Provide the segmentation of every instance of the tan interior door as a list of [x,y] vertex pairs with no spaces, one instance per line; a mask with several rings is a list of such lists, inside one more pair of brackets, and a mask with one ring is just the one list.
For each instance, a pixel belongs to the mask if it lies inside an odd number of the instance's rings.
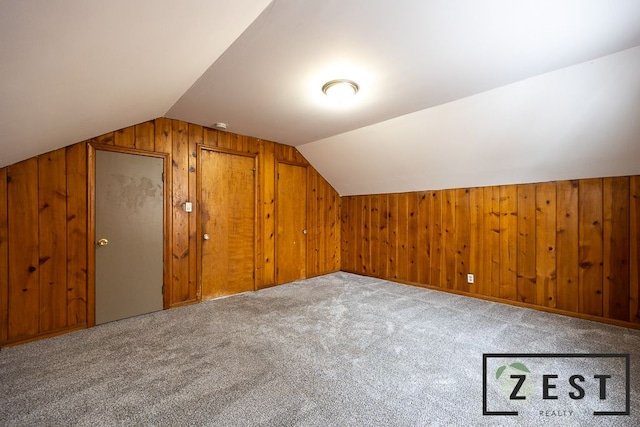
[[307,177],[307,171],[306,167],[299,166],[282,163],[278,163],[277,177],[276,220],[277,224],[276,247],[276,281],[280,284],[306,278],[306,237]]
[[202,240],[201,245],[201,281],[202,299],[209,299],[254,290],[255,252],[255,219],[256,197],[255,171],[256,165],[255,157],[225,153],[201,148],[200,153],[200,188],[201,194],[200,207]]
[[96,263],[95,306],[96,324],[108,322],[163,309],[163,259],[164,231],[163,227],[164,191],[162,176],[164,169],[162,158],[152,157],[108,151],[96,150],[95,206],[96,210]]

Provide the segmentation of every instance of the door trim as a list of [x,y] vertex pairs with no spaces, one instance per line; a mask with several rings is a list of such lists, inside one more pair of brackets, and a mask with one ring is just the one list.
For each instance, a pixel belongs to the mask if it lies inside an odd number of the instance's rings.
[[202,183],[201,171],[202,169],[202,157],[200,154],[203,150],[225,154],[254,158],[254,213],[253,236],[253,256],[254,260],[253,283],[253,291],[257,290],[256,283],[256,278],[258,247],[258,217],[259,213],[258,208],[259,177],[260,177],[258,154],[254,153],[243,152],[227,149],[209,146],[202,144],[197,144],[197,155],[196,194],[196,232],[197,236],[196,257],[196,276],[197,280],[196,289],[196,298],[198,302],[202,302],[202,246],[203,242],[202,235],[202,220],[201,205]]
[[159,158],[163,158],[163,171],[164,175],[163,196],[164,209],[163,216],[163,309],[168,309],[170,300],[170,292],[171,262],[172,233],[170,220],[171,216],[170,189],[171,179],[168,153],[160,153],[143,150],[120,147],[93,142],[89,142],[87,155],[88,169],[88,186],[87,263],[87,327],[95,327],[95,301],[96,267],[95,263],[96,255],[96,208],[95,204],[96,198],[95,190],[96,172],[96,150],[108,151]]
[[[279,279],[278,258],[278,217],[279,203],[277,203],[279,182],[279,164],[285,164],[291,166],[301,167],[305,169],[305,185],[306,189],[305,200],[305,210],[308,215],[309,199],[309,170],[308,165],[299,162],[283,160],[278,160],[276,159],[274,164],[275,166],[275,172],[274,176],[275,180],[274,193],[276,200],[274,208],[275,221],[275,230],[274,261],[275,266],[274,269],[274,277],[275,285],[279,285],[282,284]],[[306,241],[307,247],[305,251],[305,277],[306,275],[308,252],[308,240]],[[305,228],[308,229],[308,225],[309,223],[308,218],[306,218]]]

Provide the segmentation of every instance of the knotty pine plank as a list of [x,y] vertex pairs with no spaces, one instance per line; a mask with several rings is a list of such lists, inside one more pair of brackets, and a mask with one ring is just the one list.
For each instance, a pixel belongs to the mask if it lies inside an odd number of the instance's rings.
[[335,221],[334,217],[335,207],[334,202],[335,202],[333,190],[328,184],[314,168],[310,166],[309,168],[314,170],[317,176],[318,184],[321,195],[322,213],[319,223],[318,243],[319,249],[319,265],[320,269],[318,274],[323,274],[335,271],[334,265],[335,259],[334,241],[335,235]]
[[153,121],[149,121],[135,125],[135,142],[134,144],[136,149],[148,151],[154,151],[155,137],[155,127]]
[[259,145],[259,142],[257,138],[255,138],[243,135],[242,138],[242,148],[243,152],[256,154],[257,153],[257,149]]
[[603,285],[603,317],[621,320],[628,320],[630,311],[629,300],[629,253],[630,247],[629,228],[630,224],[629,217],[629,200],[630,188],[629,177],[603,178],[603,245],[604,259],[603,272],[604,276]]
[[306,165],[309,165],[308,161],[302,155],[295,147],[291,147],[293,148],[293,160],[294,162]]
[[243,146],[246,141],[243,137],[237,134],[233,133],[230,136],[230,141],[231,145],[230,147],[232,150],[242,152],[243,150]]
[[172,140],[173,146],[172,151],[173,207],[173,222],[172,226],[173,234],[171,303],[176,304],[188,302],[190,298],[189,279],[189,213],[184,211],[184,204],[189,198],[189,160],[188,123],[172,120]]
[[230,150],[233,149],[232,135],[228,132],[224,131],[217,131],[217,147]]
[[629,321],[636,323],[640,323],[640,176],[632,176],[630,179],[630,270],[630,306]]
[[114,145],[115,133],[116,132],[110,132],[93,138],[89,141],[92,143],[102,144],[109,145]]
[[389,243],[389,251],[388,255],[389,263],[389,269],[388,273],[390,278],[397,279],[398,277],[398,260],[399,252],[398,247],[400,243],[398,230],[399,226],[399,195],[396,193],[389,195],[388,209]]
[[602,316],[603,312],[603,225],[603,196],[602,179],[585,179],[579,181],[579,196],[578,200],[579,216],[579,312],[591,315]]
[[350,216],[349,203],[350,197],[343,197],[341,200],[341,209],[340,213],[341,223],[341,229],[340,238],[341,242],[340,246],[341,254],[341,260],[340,269],[348,271],[352,271],[351,267],[349,264],[349,242],[352,237],[349,232],[350,220],[351,222]]
[[9,284],[9,270],[8,247],[8,217],[7,194],[7,168],[0,168],[0,344],[7,341],[8,337],[8,306]]
[[53,331],[67,326],[67,261],[66,256],[67,250],[66,213],[66,150],[62,148],[45,154],[38,157],[38,188],[39,254],[39,333]]
[[131,126],[115,131],[114,138],[114,145],[119,147],[128,148],[130,149],[135,148],[135,126]]
[[332,261],[332,271],[339,271],[341,266],[340,231],[341,233],[340,224],[341,201],[339,195],[335,189],[327,182],[326,184],[329,189],[332,196],[332,227],[331,225],[332,235],[331,255]]
[[293,147],[287,145],[277,144],[276,145],[276,153],[275,151],[276,160],[279,161],[292,162],[293,160],[292,149]]
[[312,168],[307,168],[307,219],[308,223],[307,227],[308,231],[307,237],[307,257],[306,261],[307,265],[307,277],[312,277],[316,276],[319,269],[319,250],[317,237],[318,231],[318,219],[320,215],[318,211],[318,191],[317,175]]
[[371,225],[370,230],[371,264],[370,273],[376,276],[380,276],[380,264],[381,260],[380,257],[381,234],[380,207],[380,195],[372,195],[370,202],[370,211]]
[[274,142],[261,142],[262,148],[262,181],[263,185],[262,190],[262,200],[263,208],[262,213],[263,255],[262,259],[264,260],[263,269],[263,286],[270,286],[275,284],[275,226],[275,162],[274,157],[275,149]]
[[167,212],[166,208],[164,221],[166,226],[165,245],[169,246],[164,251],[164,269],[163,276],[164,286],[163,305],[168,308],[176,303],[174,294],[173,265],[173,256],[174,252],[173,219],[174,204],[173,189],[173,175],[174,167],[172,155],[173,151],[173,120],[166,118],[158,118],[154,120],[154,151],[158,153],[165,153],[169,154],[166,161],[170,162],[166,170],[167,176],[164,177],[165,186],[169,185],[171,190],[168,194],[168,200],[166,202],[170,206]]
[[358,267],[359,263],[360,251],[359,247],[360,243],[360,236],[359,236],[361,224],[360,223],[360,200],[359,196],[352,196],[350,199],[350,219],[351,223],[349,249],[350,264],[351,264],[353,271],[359,272]]
[[431,228],[430,224],[431,216],[431,198],[429,192],[423,191],[417,193],[418,225],[417,257],[418,271],[418,277],[417,282],[424,284],[430,284],[431,247],[431,242],[430,238]]
[[[172,120],[165,118],[159,118],[154,121],[154,151],[160,153],[167,153],[171,154],[173,145],[172,142]],[[165,182],[169,182],[166,177],[165,178]]]
[[369,274],[371,260],[370,235],[370,211],[369,206],[370,196],[360,196],[361,204],[360,208],[361,212],[361,222],[360,253],[362,262],[361,267],[361,271],[365,274]]
[[491,296],[500,297],[500,287],[501,281],[500,277],[501,271],[500,267],[501,253],[501,243],[500,224],[501,220],[500,191],[500,187],[494,186],[492,188],[491,203],[491,246],[492,262],[491,266],[492,274]]
[[409,257],[408,252],[408,210],[408,197],[409,193],[400,193],[398,196],[398,213],[396,217],[397,221],[397,251],[396,278],[400,280],[406,281],[408,276]]
[[469,192],[470,220],[469,267],[469,273],[474,274],[474,283],[469,285],[469,292],[480,295],[486,295],[485,286],[487,282],[484,271],[484,252],[483,248],[484,218],[485,218],[483,206],[483,188],[471,188]]
[[537,304],[550,307],[556,307],[557,296],[556,255],[556,233],[557,227],[556,223],[557,207],[556,182],[536,184],[536,197],[535,204],[536,208],[535,221],[536,251],[535,260],[537,295]]
[[370,220],[370,214],[368,206],[369,196],[359,196],[360,204],[360,224],[359,247],[359,258],[361,261],[359,268],[362,273],[368,274],[370,258],[370,247],[369,243],[370,236],[369,232]]
[[38,163],[35,157],[8,167],[8,182],[7,186],[8,200],[8,241],[9,263],[11,270],[9,278],[9,289],[8,336],[9,340],[35,336],[39,331],[39,269],[38,248],[39,244],[38,221]]
[[190,214],[185,212],[188,217],[188,269],[189,273],[188,286],[188,301],[196,300],[199,286],[197,272],[197,245],[199,237],[197,233],[197,210],[198,202],[197,185],[198,149],[199,145],[203,143],[203,127],[195,124],[188,124],[188,200],[192,203],[195,208]]
[[578,206],[579,182],[575,181],[561,181],[556,184],[557,198],[557,223],[556,242],[557,248],[556,252],[557,270],[557,308],[579,313],[579,211]]
[[[333,217],[335,209],[334,204],[334,197],[335,193],[325,180],[315,171],[318,181],[318,186],[320,189],[320,198],[319,202],[322,207],[318,229],[319,263],[320,269],[317,274],[322,274],[335,271],[333,266],[334,262],[334,258],[331,254],[336,252],[332,249],[333,245],[335,221]],[[308,168],[315,170],[311,166]]]
[[259,154],[259,139],[243,135],[243,151],[247,153]]
[[513,185],[499,187],[500,195],[500,297],[509,300],[517,300],[517,236],[518,232],[517,205],[517,187]]
[[517,300],[522,302],[534,304],[538,303],[537,299],[536,278],[536,206],[536,186],[533,184],[517,185],[517,245]]
[[420,251],[419,246],[419,223],[420,219],[419,215],[418,198],[418,193],[407,193],[408,219],[407,231],[408,233],[408,240],[407,245],[408,265],[407,280],[416,283],[419,281],[419,255]]
[[467,278],[467,274],[469,273],[471,236],[470,189],[457,189],[455,193],[455,237],[456,241],[455,260],[455,279],[454,288],[461,291],[469,292],[470,288]]
[[434,191],[430,193],[431,201],[431,250],[430,283],[431,285],[440,287],[443,285],[442,272],[443,248],[442,216],[443,214],[443,191]]
[[86,143],[80,143],[67,147],[66,152],[67,215],[66,219],[67,245],[67,326],[71,327],[85,325],[87,321],[87,221],[88,214],[87,207],[87,148]]
[[286,162],[295,163],[303,165],[309,164],[304,160],[295,147],[287,145],[281,144],[276,144],[276,160]]
[[249,145],[249,139],[247,136],[243,135],[236,135],[236,149],[241,152],[248,153],[250,152]]
[[360,208],[358,202],[358,196],[353,196],[349,198],[349,234],[350,238],[349,243],[349,264],[351,267],[351,271],[359,272],[358,267],[358,259],[359,255],[358,246],[359,241],[358,232],[360,229],[359,217],[360,213]]
[[379,203],[379,236],[380,240],[379,253],[379,267],[380,277],[384,278],[388,278],[390,269],[389,266],[390,248],[391,242],[390,243],[389,222],[389,195],[378,195]]
[[349,198],[350,228],[349,232],[350,238],[348,251],[349,253],[349,264],[351,267],[351,271],[358,272],[358,259],[359,253],[358,246],[359,240],[358,232],[360,228],[359,219],[360,210],[359,208],[358,201],[359,201],[357,196],[353,196]]
[[218,131],[214,129],[208,128],[204,128],[203,135],[203,137],[204,145],[208,147],[218,147]]
[[220,147],[228,150],[237,151],[237,144],[236,135],[232,133],[225,131],[219,131],[219,145]]
[[[263,211],[264,207],[263,202],[263,189],[264,185],[263,162],[263,151],[264,147],[259,139],[251,138],[246,140],[248,141],[248,152],[255,154],[255,200],[254,227],[254,239],[255,243],[254,264],[254,285],[256,290],[264,287],[264,256]],[[204,140],[204,128],[203,130],[203,142]]]
[[307,221],[306,226],[307,233],[305,239],[306,250],[305,257],[306,257],[305,266],[306,277],[314,277],[318,275],[321,270],[320,265],[320,254],[321,250],[320,246],[321,242],[319,236],[323,235],[319,227],[323,220],[324,213],[322,211],[323,207],[319,203],[320,193],[321,189],[318,188],[317,173],[313,168],[307,168],[306,173],[306,192],[305,196],[307,201],[304,215]]
[[443,253],[442,286],[448,289],[454,289],[456,281],[456,241],[455,230],[456,226],[455,219],[455,206],[456,190],[444,190],[442,226],[443,234]]
[[317,172],[314,168],[310,167],[308,169],[313,170],[315,175],[318,190],[317,195],[317,222],[315,226],[316,231],[315,236],[315,243],[318,249],[316,258],[317,272],[316,274],[321,274],[327,271],[327,256],[328,230],[330,202],[328,199],[328,190],[326,185],[323,185],[322,181]]
[[483,236],[483,243],[484,255],[483,259],[484,283],[483,287],[486,295],[495,297],[499,297],[500,291],[500,204],[499,187],[494,186],[483,188],[483,215],[484,219]]
[[362,233],[363,222],[362,217],[362,196],[355,196],[352,200],[352,217],[354,221],[354,236],[352,244],[349,251],[352,252],[354,269],[358,273],[362,273],[363,260],[362,249],[362,242],[363,238]]

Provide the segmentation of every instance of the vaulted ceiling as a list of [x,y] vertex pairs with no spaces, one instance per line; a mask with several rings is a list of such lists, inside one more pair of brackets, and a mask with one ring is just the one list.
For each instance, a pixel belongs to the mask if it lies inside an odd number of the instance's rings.
[[[215,122],[227,122],[229,131],[296,146],[342,195],[462,187],[640,173],[640,3],[636,0],[285,0],[136,0],[84,1],[0,0],[0,167],[119,128],[163,116],[212,127]],[[344,77],[358,82],[360,91],[351,102],[339,106],[329,102],[320,90],[324,82]]]

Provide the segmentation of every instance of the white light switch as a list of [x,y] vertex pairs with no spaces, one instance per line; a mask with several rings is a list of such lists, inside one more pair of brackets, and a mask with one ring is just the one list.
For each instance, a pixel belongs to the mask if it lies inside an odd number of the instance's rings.
[[185,202],[185,212],[192,212],[192,202]]

